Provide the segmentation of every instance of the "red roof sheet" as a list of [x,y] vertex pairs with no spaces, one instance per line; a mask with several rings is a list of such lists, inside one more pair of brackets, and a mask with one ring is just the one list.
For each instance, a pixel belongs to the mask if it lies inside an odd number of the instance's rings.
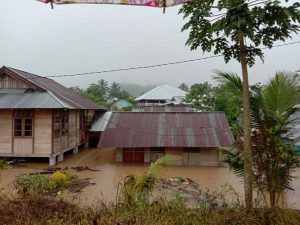
[[228,124],[225,114],[222,112],[180,112],[165,112],[161,113],[147,112],[113,112],[111,117],[98,145],[98,147],[131,148],[129,147],[226,147],[233,143],[233,137]]
[[143,108],[139,109],[138,108],[138,112],[194,112],[195,110],[190,106],[144,106]]

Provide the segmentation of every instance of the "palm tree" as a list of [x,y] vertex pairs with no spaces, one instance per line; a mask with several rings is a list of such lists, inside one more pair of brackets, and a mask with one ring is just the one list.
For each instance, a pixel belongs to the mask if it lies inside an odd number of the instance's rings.
[[[279,72],[264,86],[257,85],[250,87],[250,110],[252,130],[253,166],[253,173],[254,181],[259,192],[263,197],[265,203],[269,202],[271,207],[277,206],[280,196],[285,189],[291,188],[291,182],[293,178],[292,173],[293,169],[300,166],[300,162],[293,154],[292,146],[283,138],[285,134],[292,131],[293,120],[290,118],[300,109],[296,106],[300,103],[299,77],[295,73]],[[244,144],[243,139],[243,134],[241,133],[229,152],[224,150],[227,161],[237,174],[243,176],[243,148]],[[236,92],[242,93],[243,88],[241,79],[235,73],[223,73],[219,71],[216,74],[215,79],[221,82],[226,83]],[[270,195],[267,202],[266,192]]]

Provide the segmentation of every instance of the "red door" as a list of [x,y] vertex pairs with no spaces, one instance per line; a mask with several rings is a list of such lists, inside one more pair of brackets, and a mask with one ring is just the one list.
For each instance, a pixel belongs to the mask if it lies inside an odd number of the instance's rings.
[[142,148],[124,148],[123,151],[123,162],[144,162],[144,149]]

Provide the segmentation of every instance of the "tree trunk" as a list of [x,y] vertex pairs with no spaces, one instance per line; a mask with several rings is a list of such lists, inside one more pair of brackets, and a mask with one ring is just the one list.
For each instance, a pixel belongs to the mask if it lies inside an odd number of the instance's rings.
[[270,193],[270,207],[273,208],[275,207],[276,203],[276,194],[274,190],[271,190]]
[[244,34],[242,30],[239,30],[238,33],[239,37],[240,51],[240,61],[242,69],[243,83],[243,123],[244,145],[244,181],[245,199],[246,209],[248,210],[252,209],[253,204],[252,191],[252,175],[253,177],[252,170],[252,160],[251,137],[251,126],[250,109],[249,90],[248,71],[246,57],[246,51],[244,43]]

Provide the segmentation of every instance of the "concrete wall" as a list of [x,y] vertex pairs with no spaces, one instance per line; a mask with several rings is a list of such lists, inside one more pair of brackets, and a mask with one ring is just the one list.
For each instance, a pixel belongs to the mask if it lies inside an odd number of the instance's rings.
[[166,148],[165,150],[165,154],[169,156],[170,160],[170,165],[183,165],[183,149],[181,148]]
[[219,164],[219,153],[218,149],[201,149],[199,153],[193,152],[184,152],[183,155],[183,165],[190,165],[209,166],[218,166]]
[[[220,164],[220,160],[222,155],[220,154],[218,149],[216,148],[199,149],[199,152],[185,152],[184,153],[183,148],[167,148],[166,147],[165,152],[152,152],[149,148],[145,148],[144,151],[144,162],[147,163],[155,162],[158,159],[166,155],[170,158],[170,162],[169,165],[176,165],[199,166],[219,166]],[[117,149],[116,152],[116,162],[122,162],[123,160],[123,150],[121,149]]]
[[115,159],[116,157],[116,162],[122,162],[123,160],[123,150],[121,149],[116,149],[116,155]]

